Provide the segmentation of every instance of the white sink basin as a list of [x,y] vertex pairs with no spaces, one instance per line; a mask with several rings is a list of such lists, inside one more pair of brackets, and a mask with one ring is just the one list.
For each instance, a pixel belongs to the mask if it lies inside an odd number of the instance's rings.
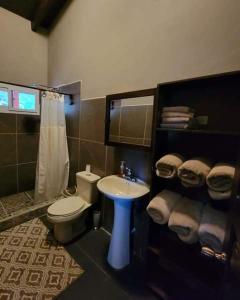
[[110,199],[114,200],[114,223],[112,233],[111,241],[108,254],[108,261],[111,266],[116,269],[121,269],[125,267],[129,264],[130,260],[130,227],[131,209],[133,200],[139,199],[148,193],[149,193],[149,187],[143,182],[139,180],[132,182],[120,177],[115,175],[111,175],[104,178],[98,181],[97,185],[98,189]]
[[104,178],[99,181],[97,185],[98,189],[108,197],[113,200],[131,200],[131,201],[139,198],[149,193],[149,188],[143,181],[137,180],[136,182],[132,182],[120,177],[116,175],[112,175]]

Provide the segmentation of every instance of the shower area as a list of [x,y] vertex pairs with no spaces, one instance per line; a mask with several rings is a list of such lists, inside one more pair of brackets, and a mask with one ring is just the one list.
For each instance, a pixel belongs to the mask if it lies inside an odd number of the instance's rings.
[[[63,122],[65,126],[65,121],[59,117],[59,110],[56,115],[56,110],[60,109],[60,116],[64,117],[64,101],[66,106],[71,105],[71,99],[70,95],[64,95],[55,94],[62,98],[61,108],[57,107],[56,101],[48,101],[44,97],[48,92],[39,91],[39,98],[42,112],[38,115],[11,113],[4,113],[0,112],[0,231],[4,230],[28,220],[46,214],[48,206],[61,197],[61,186],[68,184],[68,172],[69,162],[65,158],[66,163],[63,166],[65,174],[64,179],[56,180],[59,184],[56,191],[49,191],[50,187],[48,187],[48,192],[44,191],[43,186],[51,183],[50,177],[45,175],[52,172],[48,167],[50,161],[54,160],[53,163],[57,167],[53,170],[54,178],[61,171],[59,168],[59,161],[64,160],[58,148],[63,148],[62,139],[65,143],[67,153],[66,132],[66,128],[59,132],[54,132],[46,138],[46,134],[49,134],[49,128],[43,125],[55,126],[54,122]],[[41,135],[45,129],[44,137],[40,138],[40,129],[41,127]],[[53,144],[48,141],[54,141],[56,145],[55,149]],[[41,156],[39,164],[39,155]],[[56,197],[52,195],[55,192]],[[53,159],[54,155],[57,158]]]

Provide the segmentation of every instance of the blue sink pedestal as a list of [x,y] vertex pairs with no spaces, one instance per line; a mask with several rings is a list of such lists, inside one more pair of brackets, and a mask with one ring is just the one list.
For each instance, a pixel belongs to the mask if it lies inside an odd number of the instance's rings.
[[131,213],[132,201],[126,200],[114,200],[114,223],[113,227],[111,240],[108,255],[108,263],[115,269],[121,269],[125,267],[129,264],[130,260],[130,223]]

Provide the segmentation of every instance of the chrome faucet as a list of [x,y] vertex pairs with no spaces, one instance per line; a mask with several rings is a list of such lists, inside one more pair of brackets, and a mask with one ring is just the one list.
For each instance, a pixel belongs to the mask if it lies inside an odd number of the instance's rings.
[[134,172],[130,167],[129,169],[126,165],[126,163],[127,162],[123,161],[122,160],[120,168],[121,170],[121,176],[125,179],[131,181],[136,182],[136,178]]

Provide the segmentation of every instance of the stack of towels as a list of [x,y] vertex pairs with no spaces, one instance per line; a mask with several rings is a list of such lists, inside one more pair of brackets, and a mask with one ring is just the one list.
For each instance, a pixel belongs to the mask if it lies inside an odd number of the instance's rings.
[[185,161],[181,155],[174,153],[169,154],[165,155],[159,159],[156,163],[156,172],[157,176],[164,178],[170,179],[178,176],[181,180],[182,184],[186,187],[195,187],[205,185],[206,177],[209,173],[211,169],[212,164],[204,158],[199,157],[197,158],[193,158],[189,160]]
[[168,179],[171,179],[178,176],[180,178],[182,185],[188,188],[198,187],[203,186],[206,182],[208,186],[208,192],[211,198],[215,200],[229,199],[231,196],[234,180],[235,171],[235,167],[228,163],[219,163],[212,167],[213,165],[210,161],[206,159],[201,157],[193,158],[189,160],[185,161],[181,155],[174,153],[170,153],[160,158],[156,163],[156,172],[157,176]]
[[176,233],[181,240],[189,244],[199,241],[204,249],[208,249],[209,253],[211,251],[220,257],[222,255],[223,245],[226,233],[227,223],[225,214],[212,208],[208,205],[204,206],[202,202],[194,201],[187,198],[177,193],[167,190],[163,190],[152,199],[147,207],[147,211],[153,221],[159,224],[168,224],[169,228]]
[[193,128],[196,123],[196,119],[194,119],[194,110],[189,107],[185,106],[177,106],[173,107],[163,107],[162,113],[161,115],[162,121],[160,125],[162,128],[177,129],[182,129]]
[[212,168],[207,177],[206,180],[208,187],[208,192],[211,198],[215,200],[219,200],[228,199],[231,197],[232,189],[234,180],[235,168],[233,165],[226,163],[218,163]]

